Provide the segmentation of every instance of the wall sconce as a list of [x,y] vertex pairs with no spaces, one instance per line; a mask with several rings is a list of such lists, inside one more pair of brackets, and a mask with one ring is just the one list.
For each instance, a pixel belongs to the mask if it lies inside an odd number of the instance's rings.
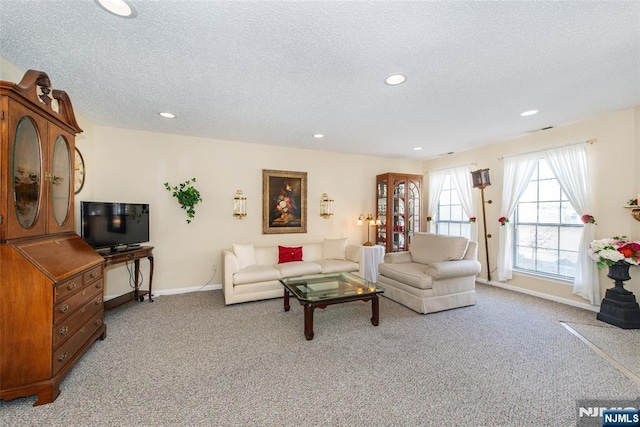
[[486,187],[491,185],[489,174],[489,169],[482,169],[480,170],[472,171],[472,182],[473,188],[481,188],[482,206],[484,233],[485,247],[487,270],[487,279],[490,283],[491,279],[491,270],[489,262],[488,239],[492,236],[487,233],[486,217],[485,208],[485,203],[492,204],[492,199],[485,202],[484,191]]
[[246,198],[243,194],[243,190],[237,190],[234,196],[233,213],[233,217],[240,219],[244,218],[247,214],[246,209]]
[[375,218],[370,214],[365,218],[362,213],[357,220],[357,224],[361,226],[366,222],[367,228],[367,241],[362,244],[364,246],[373,246],[373,244],[370,240],[370,226],[377,226],[381,225],[381,221],[379,218]]
[[640,192],[635,199],[632,199],[628,201],[626,205],[624,207],[631,210],[630,211],[631,214],[635,220],[640,221]]
[[320,200],[320,216],[325,219],[330,219],[333,214],[333,204],[334,200],[329,198],[330,197],[326,194],[328,193],[323,193]]

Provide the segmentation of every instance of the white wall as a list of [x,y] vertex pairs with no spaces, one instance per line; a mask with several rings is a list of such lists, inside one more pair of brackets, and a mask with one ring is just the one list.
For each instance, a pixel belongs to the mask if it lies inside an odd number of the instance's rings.
[[[623,208],[625,203],[640,193],[640,106],[571,124],[529,134],[503,142],[493,143],[481,148],[431,160],[424,163],[425,185],[428,189],[428,171],[471,163],[475,163],[474,169],[490,168],[492,186],[485,188],[485,198],[494,202],[486,205],[487,230],[494,237],[489,240],[489,259],[493,281],[497,281],[497,273],[493,273],[497,265],[498,231],[498,221],[502,196],[502,157],[514,154],[524,153],[566,144],[596,139],[596,143],[588,146],[591,194],[594,205],[593,214],[597,222],[596,237],[603,238],[618,235],[626,235],[635,240],[640,240],[640,222],[634,220],[627,209]],[[514,273],[514,279],[505,283],[529,291],[541,293],[582,303],[587,301],[573,295],[571,285]],[[632,280],[628,281],[626,288],[640,296],[640,267],[633,267],[630,273]],[[486,253],[484,247],[482,225],[480,217],[479,236],[479,259],[483,265],[482,277],[486,277]],[[612,281],[606,277],[606,270],[600,270],[600,283],[602,298],[606,289],[612,286]],[[477,207],[480,207],[480,190],[475,190]]]
[[[388,172],[421,173],[421,162],[353,155],[341,155],[327,152],[286,148],[96,126],[84,118],[81,111],[75,108],[76,118],[84,132],[76,136],[76,145],[83,155],[86,167],[86,183],[76,198],[76,232],[80,232],[79,204],[81,200],[139,202],[150,204],[150,233],[155,257],[154,290],[169,291],[222,283],[221,251],[236,242],[251,242],[257,245],[290,245],[318,241],[324,238],[349,237],[349,243],[358,244],[366,241],[367,229],[356,225],[359,214],[373,213],[375,209],[375,175]],[[308,206],[306,234],[262,235],[262,169],[285,170],[307,172]],[[192,177],[197,177],[197,187],[204,201],[196,206],[196,216],[190,225],[185,222],[186,214],[162,184],[167,181],[174,186]],[[128,291],[128,274],[124,265],[107,269],[106,296],[114,296]],[[0,80],[19,82],[25,73],[0,55]],[[232,216],[233,195],[239,188],[247,195],[248,216],[240,221]],[[319,199],[324,191],[334,199],[334,217],[327,220],[319,217]],[[147,275],[147,261],[142,261],[141,270]],[[56,86],[55,76],[50,76],[54,88],[66,90]],[[213,265],[217,265],[217,272],[213,278]]]
[[[208,283],[219,284],[222,280],[221,251],[235,243],[253,243],[257,245],[292,245],[308,242],[318,242],[325,238],[349,237],[349,243],[358,244],[366,241],[367,229],[356,225],[357,217],[362,213],[373,213],[375,209],[375,175],[387,172],[421,173],[421,162],[313,151],[95,126],[87,126],[92,135],[78,143],[87,163],[87,181],[83,190],[76,196],[77,200],[93,200],[150,203],[151,243],[154,247],[155,268],[153,288],[157,291],[199,287]],[[308,201],[307,234],[262,235],[262,169],[307,172]],[[196,206],[196,217],[190,224],[186,224],[186,214],[162,184],[168,181],[172,186],[191,178],[197,177],[197,187],[204,200]],[[114,295],[127,290],[128,275],[123,266],[108,269],[106,295]],[[247,198],[248,216],[241,220],[232,217],[233,197],[237,189],[242,189]],[[322,219],[319,215],[319,200],[324,191],[335,200],[333,219]],[[216,276],[211,279],[214,263],[218,267]],[[146,275],[146,261],[141,266]]]

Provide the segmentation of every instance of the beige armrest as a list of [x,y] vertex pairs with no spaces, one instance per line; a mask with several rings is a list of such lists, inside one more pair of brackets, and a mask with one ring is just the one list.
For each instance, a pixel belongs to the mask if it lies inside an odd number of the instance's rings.
[[362,266],[363,255],[362,246],[356,245],[347,245],[346,252],[346,259],[357,263]]
[[386,253],[384,257],[384,263],[398,264],[403,263],[411,263],[412,261],[411,253],[408,251],[403,251],[401,252],[394,252]]
[[473,276],[479,274],[481,270],[481,263],[475,260],[460,260],[458,261],[448,261],[430,264],[427,267],[426,273],[435,279],[443,279],[460,277]]
[[223,287],[225,288],[225,292],[228,292],[231,296],[233,292],[233,275],[240,270],[239,266],[239,262],[237,257],[232,251],[228,250],[222,250],[223,264]]

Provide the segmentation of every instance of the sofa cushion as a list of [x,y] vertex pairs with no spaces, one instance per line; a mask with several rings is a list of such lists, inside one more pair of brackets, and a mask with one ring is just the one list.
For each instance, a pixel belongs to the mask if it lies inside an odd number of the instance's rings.
[[443,235],[431,233],[414,233],[413,239],[409,248],[413,262],[428,264],[445,261],[455,260],[459,260],[463,258],[467,249],[468,243],[468,239],[464,237]]
[[350,272],[359,270],[359,264],[352,261],[343,260],[324,259],[313,261],[321,266],[321,273],[327,273]]
[[253,265],[241,270],[233,275],[233,284],[237,285],[278,280],[280,277],[280,272],[272,266],[262,265]]
[[423,289],[431,289],[433,286],[433,279],[426,272],[426,267],[424,264],[416,263],[388,264],[384,263],[378,266],[378,275],[387,277],[416,288]]
[[256,265],[256,259],[255,252],[253,244],[237,244],[233,243],[233,251],[238,259],[240,271],[250,266]]
[[280,278],[286,278],[310,274],[316,274],[321,272],[321,268],[320,265],[314,262],[302,261],[294,261],[281,264],[277,264],[272,266],[280,272]]
[[341,238],[339,239],[324,239],[323,246],[323,252],[322,259],[346,260],[346,254],[347,242],[348,238]]
[[290,247],[278,246],[279,256],[279,263],[283,263],[295,261],[303,261],[303,251],[302,247]]

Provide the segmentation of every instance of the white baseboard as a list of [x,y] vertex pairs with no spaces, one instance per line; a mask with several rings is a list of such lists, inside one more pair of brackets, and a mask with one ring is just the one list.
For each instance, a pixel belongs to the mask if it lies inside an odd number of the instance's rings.
[[599,306],[595,306],[588,303],[584,303],[572,300],[543,293],[509,285],[504,283],[491,281],[489,283],[486,279],[480,278],[476,278],[476,281],[485,284],[509,290],[526,294],[560,303],[567,305],[592,311],[599,312],[600,308]]
[[[197,287],[181,288],[170,289],[164,290],[153,290],[152,294],[154,298],[158,296],[167,295],[173,295],[193,292],[215,290],[222,289],[222,284],[211,284]],[[109,300],[118,297],[119,295],[109,295],[104,297],[104,302]],[[149,296],[145,295],[145,300]]]

